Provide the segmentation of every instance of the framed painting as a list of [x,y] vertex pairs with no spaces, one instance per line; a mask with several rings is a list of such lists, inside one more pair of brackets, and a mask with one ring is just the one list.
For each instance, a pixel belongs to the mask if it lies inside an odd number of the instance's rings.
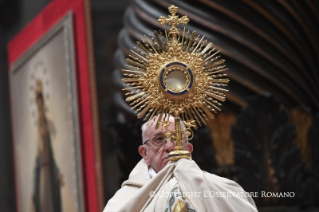
[[95,105],[94,73],[90,51],[90,33],[88,33],[88,21],[85,16],[86,2],[81,0],[73,0],[67,1],[57,0],[52,2],[9,44],[10,83],[12,120],[17,211],[36,212],[68,212],[101,211],[104,205],[102,192],[99,190],[103,188],[101,177],[99,155],[99,140],[97,130],[97,117]]
[[10,79],[13,108],[14,138],[17,189],[19,211],[51,211],[83,211],[83,196],[81,162],[76,86],[72,22],[72,13],[69,13],[48,32],[39,41],[11,66]]

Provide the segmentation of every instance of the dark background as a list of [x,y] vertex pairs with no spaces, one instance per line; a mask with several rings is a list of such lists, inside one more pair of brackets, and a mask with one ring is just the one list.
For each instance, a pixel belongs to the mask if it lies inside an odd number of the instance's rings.
[[[193,158],[202,169],[237,181],[247,191],[269,191],[273,192],[292,191],[296,193],[296,197],[291,199],[283,198],[260,198],[254,199],[260,211],[318,211],[319,187],[319,147],[318,143],[319,129],[318,101],[319,83],[318,77],[319,21],[318,0],[300,1],[244,1],[225,0],[203,1],[180,1],[92,0],[91,5],[97,86],[105,201],[112,197],[140,158],[137,149],[141,141],[140,128],[142,121],[136,119],[135,113],[130,110],[123,97],[120,69],[124,67],[124,60],[127,50],[134,47],[135,41],[141,39],[144,34],[148,35],[155,29],[162,28],[155,22],[160,15],[168,16],[167,7],[171,4],[178,6],[182,15],[187,15],[191,20],[187,28],[198,32],[214,43],[217,48],[221,49],[227,65],[230,69],[228,73],[231,80],[229,88],[231,97],[223,106],[223,112],[206,126],[195,132]],[[51,1],[45,0],[0,0],[0,211],[8,212],[15,211],[15,195],[8,79],[7,43]]]

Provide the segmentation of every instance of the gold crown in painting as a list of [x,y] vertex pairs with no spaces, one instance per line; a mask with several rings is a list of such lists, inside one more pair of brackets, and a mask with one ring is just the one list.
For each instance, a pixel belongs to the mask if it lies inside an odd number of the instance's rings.
[[[130,58],[126,59],[127,65],[131,70],[123,69],[124,75],[123,81],[126,87],[122,90],[130,90],[127,94],[126,101],[130,102],[132,109],[137,109],[138,117],[153,123],[156,120],[152,118],[159,116],[155,125],[156,130],[161,124],[165,131],[169,136],[174,134],[168,129],[169,121],[169,114],[172,114],[175,118],[175,129],[174,135],[181,138],[175,138],[175,150],[182,150],[181,139],[186,136],[190,139],[194,136],[192,129],[196,129],[207,122],[209,118],[214,118],[214,114],[220,109],[220,101],[226,101],[224,92],[228,91],[222,87],[226,86],[229,81],[226,74],[220,74],[226,70],[224,60],[220,58],[219,52],[213,48],[213,43],[204,41],[204,36],[196,35],[195,31],[190,34],[189,31],[185,32],[185,27],[182,32],[176,26],[180,24],[186,24],[190,21],[187,16],[180,17],[176,15],[178,8],[173,5],[168,8],[171,15],[167,18],[162,16],[158,19],[159,23],[163,25],[167,24],[172,25],[170,29],[164,29],[165,33],[154,31],[154,37],[150,35],[145,37],[141,42],[137,42],[137,47],[130,51],[135,55],[129,55]],[[181,117],[186,127],[184,131],[176,123]]]

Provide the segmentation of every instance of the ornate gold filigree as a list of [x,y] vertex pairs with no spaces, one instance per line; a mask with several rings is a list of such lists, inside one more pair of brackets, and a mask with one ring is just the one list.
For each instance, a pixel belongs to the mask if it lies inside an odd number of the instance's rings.
[[[207,40],[203,41],[204,36],[197,36],[195,31],[190,35],[189,31],[185,34],[185,27],[181,36],[180,30],[176,26],[179,24],[187,24],[189,20],[186,15],[180,18],[176,14],[178,8],[173,5],[168,9],[171,14],[168,19],[162,16],[157,20],[163,25],[167,23],[171,25],[171,30],[165,30],[165,38],[161,31],[154,31],[154,38],[150,35],[137,44],[136,50],[131,50],[134,55],[130,55],[126,61],[130,70],[123,69],[124,75],[123,81],[127,87],[123,90],[132,90],[126,94],[130,96],[125,100],[131,103],[133,109],[137,108],[138,118],[144,117],[144,120],[150,120],[155,116],[160,115],[155,127],[158,128],[160,123],[163,123],[163,127],[167,130],[167,125],[169,116],[165,114],[173,114],[176,120],[180,117],[184,120],[187,135],[193,138],[193,132],[191,128],[196,129],[203,124],[210,118],[214,118],[214,114],[219,110],[221,105],[218,101],[225,101],[225,95],[226,89],[220,87],[226,86],[229,81],[226,74],[221,74],[221,72],[227,70],[223,64],[224,60],[220,58],[219,51],[215,50],[211,42],[207,44]],[[182,132],[181,128],[177,129],[177,123],[175,120],[176,141],[175,150],[183,149],[180,147],[182,136],[177,135]],[[175,81],[180,84],[174,85]]]

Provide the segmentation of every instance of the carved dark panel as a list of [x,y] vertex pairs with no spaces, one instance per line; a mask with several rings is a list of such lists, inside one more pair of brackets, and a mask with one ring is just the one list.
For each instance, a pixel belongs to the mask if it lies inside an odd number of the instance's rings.
[[[310,164],[306,164],[302,163],[300,149],[293,141],[297,135],[293,123],[288,121],[288,112],[271,98],[259,96],[249,100],[249,106],[242,111],[238,117],[238,123],[233,128],[232,138],[234,137],[236,166],[238,181],[246,191],[259,192],[259,197],[254,200],[259,206],[280,205],[297,205],[302,207],[318,205],[315,200],[318,195],[319,189],[318,178],[315,169],[311,169]],[[270,192],[295,192],[295,198],[261,198],[261,191]],[[314,129],[313,134],[316,134]]]

